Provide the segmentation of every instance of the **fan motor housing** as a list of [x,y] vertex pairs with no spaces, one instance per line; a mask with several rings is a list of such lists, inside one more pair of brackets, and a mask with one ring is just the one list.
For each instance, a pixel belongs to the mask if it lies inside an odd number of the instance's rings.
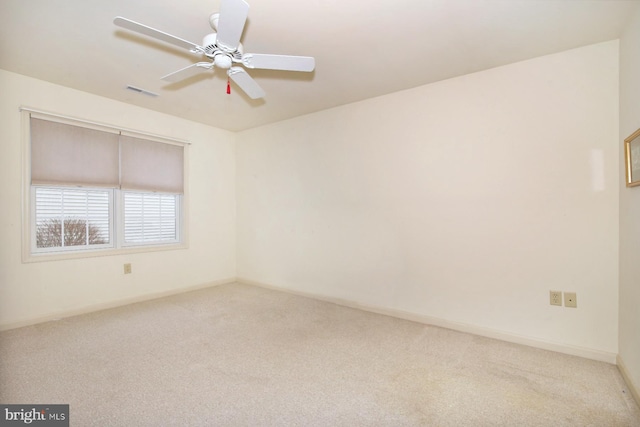
[[265,94],[256,81],[242,67],[250,68],[292,71],[313,71],[315,67],[315,61],[313,57],[261,54],[245,54],[240,39],[247,20],[249,6],[245,0],[221,0],[221,8],[224,12],[223,36],[219,39],[217,35],[220,13],[213,13],[208,19],[214,32],[203,36],[202,46],[189,41],[125,18],[119,17],[114,18],[114,23],[119,26],[176,46],[187,50],[193,54],[197,54],[205,56],[207,60],[195,63],[162,77],[163,80],[176,81],[181,77],[199,69],[213,70],[214,66],[228,70],[227,75],[252,99],[262,98]]
[[238,47],[234,52],[230,52],[226,50],[220,48],[217,44],[217,33],[211,33],[206,35],[203,39],[202,46],[204,50],[205,55],[209,57],[214,59],[221,54],[227,55],[230,59],[238,61],[242,60],[243,48],[242,43],[238,43]]
[[203,39],[202,45],[204,48],[206,54],[213,54],[214,52],[217,48],[216,44],[217,38],[217,34],[215,33],[211,33],[206,35]]

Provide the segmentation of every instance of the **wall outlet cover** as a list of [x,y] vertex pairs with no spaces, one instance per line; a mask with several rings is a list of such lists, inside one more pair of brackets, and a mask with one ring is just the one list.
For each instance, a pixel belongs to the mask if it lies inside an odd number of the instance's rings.
[[562,292],[560,291],[550,291],[550,303],[551,305],[562,306]]
[[575,292],[565,292],[564,295],[565,307],[577,308],[577,297]]
[[126,263],[125,265],[124,263],[124,274],[131,274],[132,270],[131,265],[130,263]]

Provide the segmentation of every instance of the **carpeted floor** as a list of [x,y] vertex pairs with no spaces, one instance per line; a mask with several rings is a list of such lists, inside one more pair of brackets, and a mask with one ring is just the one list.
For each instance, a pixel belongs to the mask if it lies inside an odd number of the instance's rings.
[[0,333],[0,403],[69,403],[71,426],[528,426],[640,426],[640,410],[632,399],[616,367],[612,365],[365,312],[315,300],[251,286],[226,285]]

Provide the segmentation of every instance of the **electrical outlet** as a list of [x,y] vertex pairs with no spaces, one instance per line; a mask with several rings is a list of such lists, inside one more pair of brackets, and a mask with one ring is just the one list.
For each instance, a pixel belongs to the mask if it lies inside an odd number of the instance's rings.
[[132,268],[130,263],[126,263],[125,265],[124,263],[124,274],[131,274],[132,272]]
[[564,295],[565,307],[577,308],[577,297],[575,292],[565,292]]
[[550,303],[551,305],[562,306],[562,292],[560,291],[550,291]]

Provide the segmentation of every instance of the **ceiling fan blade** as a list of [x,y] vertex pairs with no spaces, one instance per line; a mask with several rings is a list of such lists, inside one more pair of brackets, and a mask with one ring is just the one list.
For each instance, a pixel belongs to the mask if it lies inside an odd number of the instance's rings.
[[312,57],[262,54],[253,54],[249,53],[242,56],[242,64],[248,68],[263,69],[280,70],[293,71],[310,72],[314,70],[315,66],[315,59]]
[[204,52],[204,49],[200,46],[196,44],[172,35],[128,19],[119,16],[114,19],[114,24],[126,29],[134,31],[160,40],[177,46],[189,50],[195,50],[199,52]]
[[265,92],[258,84],[243,68],[239,67],[231,67],[228,72],[229,77],[247,94],[250,98],[255,99],[261,98],[265,96]]
[[171,82],[176,82],[182,80],[200,73],[201,69],[212,69],[214,64],[211,62],[198,62],[168,74],[160,79]]
[[248,16],[249,5],[243,0],[222,0],[220,8],[218,25],[217,26],[217,43],[222,49],[233,53],[237,48]]

